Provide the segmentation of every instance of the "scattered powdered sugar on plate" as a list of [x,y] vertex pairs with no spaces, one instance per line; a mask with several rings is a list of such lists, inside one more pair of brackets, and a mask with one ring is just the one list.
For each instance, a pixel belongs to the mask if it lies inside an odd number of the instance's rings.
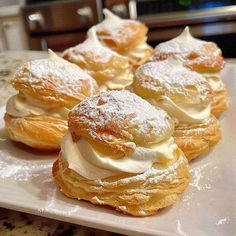
[[[13,148],[12,150],[8,150],[3,148],[0,148],[0,172],[1,180],[8,181],[13,181],[26,182],[30,179],[35,176],[40,176],[41,172],[42,170],[42,172],[47,169],[51,169],[52,164],[52,160],[33,160],[35,161],[29,160],[19,159],[13,155],[9,154],[13,154],[18,151]],[[8,145],[12,145],[9,140],[4,142],[0,143],[0,147]],[[24,151],[19,150],[18,152],[24,155]],[[29,155],[29,153],[25,153],[25,157]]]

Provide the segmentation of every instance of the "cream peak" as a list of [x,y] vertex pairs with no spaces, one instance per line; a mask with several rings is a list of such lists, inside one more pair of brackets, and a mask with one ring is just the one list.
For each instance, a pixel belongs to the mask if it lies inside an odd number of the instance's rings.
[[112,19],[121,20],[120,17],[119,17],[116,15],[112,13],[112,12],[105,8],[104,10],[103,8],[103,13],[106,19]]
[[87,33],[87,38],[85,42],[86,43],[92,42],[95,43],[95,44],[103,47],[101,43],[99,41],[97,37],[96,31],[95,28],[96,27],[92,27],[92,29],[91,27]]
[[53,60],[57,60],[63,63],[70,63],[59,56],[54,52],[50,49],[48,49],[49,57],[49,59]]
[[177,37],[180,38],[193,38],[192,34],[190,32],[189,26],[186,26],[182,33]]

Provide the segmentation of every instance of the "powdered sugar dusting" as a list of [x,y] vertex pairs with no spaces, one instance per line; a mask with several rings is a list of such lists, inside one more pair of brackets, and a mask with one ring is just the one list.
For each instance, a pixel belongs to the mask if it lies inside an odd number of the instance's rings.
[[189,27],[186,27],[182,33],[178,36],[170,40],[163,43],[161,43],[155,48],[155,52],[158,53],[184,53],[182,54],[188,53],[199,48],[200,47],[205,43],[207,43],[205,41],[194,38],[191,34],[189,30]]
[[[135,74],[136,80],[140,80],[142,85],[148,89],[155,90],[160,88],[160,86],[164,88],[166,94],[170,96],[169,92],[173,93],[177,93],[182,95],[186,97],[193,95],[193,94],[203,101],[209,100],[209,94],[211,90],[205,78],[200,74],[190,70],[183,66],[181,62],[175,58],[170,58],[164,61],[150,62],[141,66],[137,69]],[[191,99],[191,97],[188,98]]]
[[93,62],[102,63],[106,63],[110,61],[113,57],[121,57],[120,55],[108,48],[102,45],[97,38],[96,34],[95,29],[93,26],[87,33],[88,37],[84,42],[74,47],[67,49],[63,54],[63,55],[68,57],[70,61],[76,62],[77,61],[82,61],[86,60],[83,55],[84,53],[89,54],[92,59]]
[[127,132],[133,136],[134,140],[141,136],[143,139],[148,141],[150,135],[156,137],[151,141],[156,141],[155,138],[159,141],[169,137],[164,136],[168,133],[169,135],[172,125],[172,121],[164,110],[155,108],[147,102],[133,93],[124,90],[122,91],[111,91],[105,92],[95,97],[86,99],[72,110],[71,113],[75,112],[81,123],[86,123],[90,130],[89,131],[91,136],[96,135],[95,132],[111,127],[111,122],[119,131]]
[[48,87],[54,87],[57,92],[75,96],[82,92],[82,88],[86,82],[88,87],[91,87],[91,94],[93,89],[93,88],[96,83],[90,75],[89,75],[77,66],[71,63],[70,63],[63,59],[54,55],[52,58],[46,59],[42,59],[31,61],[26,63],[18,70],[16,74],[16,78],[20,79],[22,83],[30,83],[32,87],[36,90],[42,89],[42,84]]
[[103,12],[105,16],[105,20],[99,24],[95,26],[98,33],[101,32],[105,32],[108,34],[104,35],[98,37],[102,40],[105,39],[109,39],[118,40],[118,41],[123,43],[126,42],[130,35],[135,35],[136,33],[135,27],[127,27],[128,25],[133,24],[140,24],[139,22],[132,20],[122,19],[115,15],[113,13],[106,9],[104,9]]
[[[13,148],[9,141],[5,141],[5,142],[0,144],[0,172],[1,180],[6,181],[28,182],[31,178],[36,176],[39,177],[39,175],[43,175],[45,171],[50,173],[50,171],[52,164],[52,160],[47,160],[47,158],[44,160],[41,156],[42,160],[39,159],[40,156],[35,156],[35,160],[28,160],[27,157],[30,156],[29,153],[23,151],[19,149],[17,150],[13,145]],[[18,155],[22,155],[26,158],[17,158]]]

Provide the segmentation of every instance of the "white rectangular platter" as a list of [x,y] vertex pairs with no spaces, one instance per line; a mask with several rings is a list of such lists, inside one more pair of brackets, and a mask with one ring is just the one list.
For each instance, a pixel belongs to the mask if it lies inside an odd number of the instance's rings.
[[198,159],[190,164],[192,179],[189,187],[180,200],[176,204],[161,211],[155,216],[140,218],[128,216],[124,215],[109,208],[97,206],[86,202],[69,199],[62,194],[55,185],[51,175],[51,166],[57,155],[40,155],[15,144],[10,141],[5,139],[3,118],[5,107],[0,107],[0,206],[6,208],[12,209],[78,224],[120,233],[132,235],[180,235],[185,236],[189,235],[193,236],[218,235],[236,235],[236,140],[236,64],[229,62],[222,73],[223,80],[227,86],[229,99],[229,109],[220,117],[223,133],[223,137],[219,144],[203,157]]

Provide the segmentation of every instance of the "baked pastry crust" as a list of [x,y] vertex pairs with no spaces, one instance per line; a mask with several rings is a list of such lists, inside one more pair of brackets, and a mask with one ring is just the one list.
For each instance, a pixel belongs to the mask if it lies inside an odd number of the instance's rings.
[[[57,58],[44,59],[27,62],[16,72],[12,81],[13,87],[20,92],[17,96],[21,96],[26,100],[34,102],[35,106],[51,108],[58,111],[67,110],[71,108],[83,100],[87,96],[91,96],[98,92],[98,87],[96,81],[79,67],[60,58],[56,57]],[[5,120],[7,133],[10,139],[19,142],[21,142],[31,147],[44,150],[51,150],[60,149],[60,143],[62,138],[68,129],[67,124],[67,119],[66,115],[63,116],[51,114],[46,112],[39,115],[35,115],[31,114],[20,117],[16,114],[7,114],[6,110]]]
[[[173,70],[173,65],[170,61],[174,59],[168,59],[162,62],[150,62],[138,68],[135,74],[133,87],[135,92],[145,99],[159,99],[163,96],[166,96],[175,101],[194,106],[199,105],[210,104],[213,92],[208,83],[201,75],[183,67],[183,70]],[[177,144],[183,151],[189,161],[199,156],[207,151],[220,140],[221,134],[220,123],[212,114],[209,119],[201,123],[198,122],[194,123],[189,123],[178,121],[176,123],[175,130],[173,136]],[[213,112],[217,107],[222,108],[217,103],[213,102]]]
[[[155,162],[151,167],[144,172],[138,174],[122,172],[114,176],[111,176],[100,179],[88,179],[69,168],[69,164],[61,151],[58,158],[54,163],[52,171],[55,180],[64,194],[71,198],[86,200],[96,204],[111,206],[120,211],[136,216],[146,216],[155,214],[159,209],[170,205],[174,203],[179,199],[180,195],[188,185],[190,177],[187,160],[181,150],[176,147],[173,152],[173,158],[159,163]],[[73,143],[81,138],[90,140],[109,149],[112,153],[121,153],[125,155],[132,151],[126,146],[127,142],[134,144],[129,146],[135,148],[135,145],[146,145],[170,138],[173,128],[173,122],[169,119],[167,114],[162,110],[155,108],[134,94],[127,91],[112,91],[103,93],[96,97],[86,99],[76,107],[69,114],[69,131],[72,135]]]
[[218,72],[222,70],[225,64],[222,54],[222,52],[215,42],[209,42],[195,38],[191,34],[188,25],[181,34],[175,38],[165,42],[161,43],[155,47],[152,57],[150,59],[151,61],[155,60],[159,61],[160,60],[164,60],[170,57],[175,56],[179,56],[182,60],[184,65],[194,71],[201,73],[213,73]]
[[[157,99],[162,97],[160,96],[166,96],[178,102],[189,104],[201,104],[199,105],[209,104],[212,99],[212,90],[209,85],[209,83],[205,80],[203,76],[190,70],[186,69],[182,66],[181,62],[174,58],[171,58],[162,62],[149,62],[139,67],[136,71],[134,76],[134,80],[133,87],[135,92],[142,97],[146,99]],[[177,70],[174,69],[175,66],[181,68]]]
[[20,91],[27,96],[29,96],[43,104],[50,106],[57,107],[64,107],[71,108],[75,105],[82,101],[85,97],[90,96],[98,92],[98,87],[95,80],[85,72],[77,66],[62,59],[42,59],[38,60],[27,62],[16,72],[12,81],[12,85],[15,89]]
[[88,37],[86,41],[74,47],[65,50],[63,54],[63,58],[77,65],[81,68],[88,71],[92,77],[96,80],[102,90],[111,89],[122,89],[128,85],[132,83],[133,77],[132,67],[128,58],[122,56],[108,48],[102,45],[98,40],[96,36],[95,28],[93,26],[88,32]]
[[[218,73],[224,68],[225,64],[221,49],[213,42],[208,42],[196,39],[192,37],[189,30],[187,26],[184,31],[181,35],[176,38],[160,44],[155,47],[153,54],[149,59],[149,61],[156,61],[165,60],[170,57],[174,56],[178,56],[184,65],[190,69],[199,73],[214,73]],[[218,116],[227,109],[227,98],[226,89],[223,84],[223,88],[214,89],[213,93],[212,114]],[[179,38],[177,38],[184,34],[184,33],[188,34],[187,36],[190,41],[189,46],[187,44],[185,41]],[[184,47],[185,43],[186,43],[186,47]]]
[[[176,51],[170,52],[171,51],[166,52],[162,49],[165,48],[158,45],[157,45],[153,52],[153,54],[151,58],[150,57],[150,61],[160,60],[164,60],[170,57],[175,56],[179,56],[183,61],[184,66],[185,66],[194,71],[201,73],[213,73],[221,71],[224,68],[225,62],[222,56],[222,52],[215,43],[211,42],[205,42],[205,43],[198,47],[190,51],[178,52],[174,52]],[[161,49],[158,48],[161,47]]]
[[60,149],[61,140],[64,135],[68,129],[67,121],[61,118],[47,115],[31,116],[15,118],[5,113],[4,121],[5,119],[5,127],[9,138],[14,141],[23,143],[31,147],[42,150],[53,150]]
[[131,50],[145,38],[148,31],[148,29],[145,24],[142,23],[137,21],[131,20],[122,20],[122,24],[117,25],[108,27],[103,27],[102,23],[100,25],[96,27],[96,31],[99,38],[106,45],[110,48],[119,53],[122,54],[130,50]]
[[214,94],[213,97],[211,106],[212,108],[211,112],[214,116],[219,117],[223,112],[227,110],[228,106],[227,95],[226,87],[223,85],[222,87],[214,91],[213,94]]
[[[188,168],[187,160],[177,152],[176,154],[176,159],[164,166],[162,171],[153,175],[143,174],[138,175],[124,174],[117,176],[110,177],[100,180],[90,180],[86,179],[68,167],[68,163],[62,159],[60,153],[58,160],[54,161],[52,172],[53,172],[53,176],[63,193],[67,196],[71,198],[86,200],[94,204],[113,206],[118,211],[135,216],[147,216],[155,214],[160,209],[173,204],[178,200],[182,192],[187,188],[190,178],[190,174]],[[171,175],[173,179],[170,178]]]
[[[136,68],[137,66],[142,64],[147,61],[147,60],[151,55],[153,51],[152,47],[146,44],[146,37],[148,30],[146,25],[138,21],[123,19],[119,18],[106,9],[102,10],[107,17],[116,18],[120,21],[109,22],[109,24],[104,24],[104,21],[99,24],[94,27],[96,27],[96,31],[100,41],[101,41],[108,47],[122,55],[127,56],[130,60],[131,64]],[[135,51],[142,55],[141,56],[133,53],[131,53]],[[140,45],[146,45],[141,47]]]
[[205,123],[199,124],[201,123],[195,124],[178,124],[175,128],[175,130],[173,136],[175,140],[176,143],[179,147],[184,153],[188,160],[189,161],[209,151],[209,149],[213,146],[218,143],[221,138],[221,128],[220,123],[212,114],[211,116]]
[[[136,144],[142,145],[146,145],[159,142],[169,137],[173,133],[174,127],[174,123],[167,113],[161,109],[158,108],[154,109],[145,101],[139,98],[138,96],[127,91],[111,91],[111,93],[101,93],[100,95],[84,101],[78,106],[73,109],[69,114],[68,124],[74,140],[76,140],[82,136],[89,140],[94,141],[111,149],[115,153],[119,153],[124,155],[134,151]],[[100,111],[99,106],[107,108],[106,112]],[[135,119],[138,122],[134,122]],[[164,122],[160,122],[161,119]]]

